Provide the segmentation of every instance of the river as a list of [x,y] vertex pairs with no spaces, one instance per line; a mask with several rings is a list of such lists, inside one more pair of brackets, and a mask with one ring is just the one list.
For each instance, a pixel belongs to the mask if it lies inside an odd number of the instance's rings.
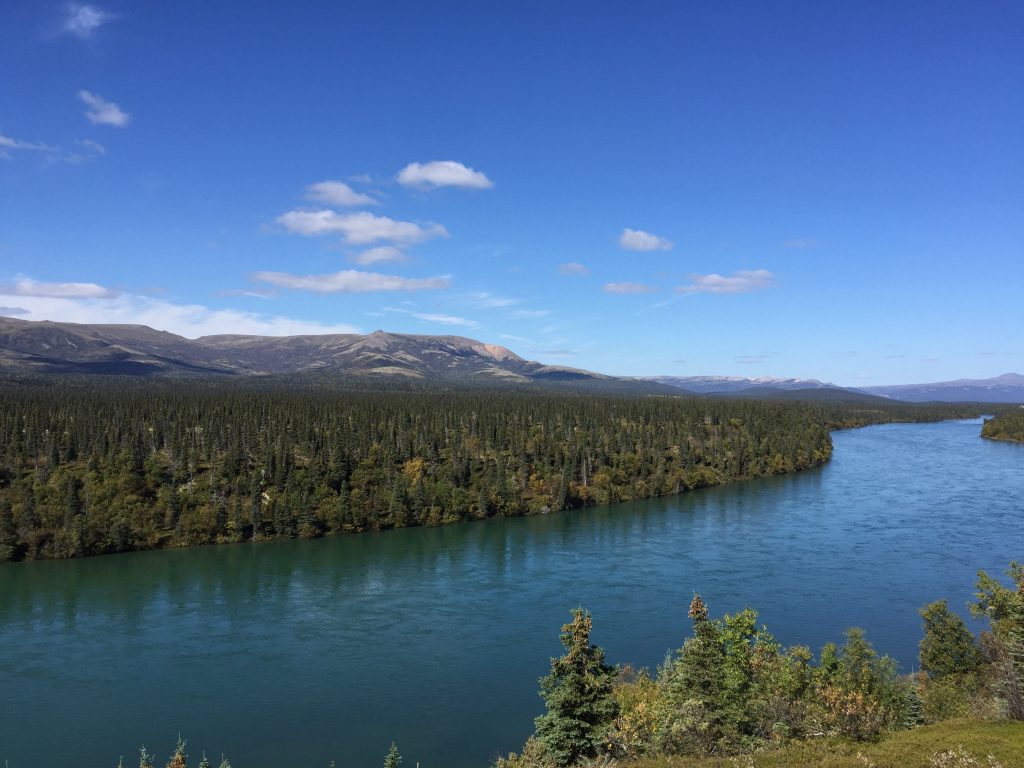
[[917,608],[943,596],[963,615],[979,567],[1001,575],[1010,559],[1024,560],[1024,446],[979,439],[980,421],[887,425],[833,433],[834,459],[824,467],[789,476],[745,482],[667,498],[542,516],[344,537],[129,554],[64,562],[23,563],[0,566],[0,760],[15,768],[72,764],[114,768],[121,753],[135,766],[140,742],[165,761],[179,732],[187,737],[193,766],[204,749],[216,765],[223,751],[237,768],[310,768],[380,766],[391,740],[398,741],[407,768],[482,768],[496,753],[519,747],[542,708],[536,682],[561,649],[557,636],[572,607],[583,605],[594,613],[593,640],[604,647],[609,661],[654,666],[683,641],[689,626],[686,610],[694,591],[700,591],[714,615],[752,606],[781,642],[820,646],[853,625],[864,627],[875,646],[912,670],[921,633]]

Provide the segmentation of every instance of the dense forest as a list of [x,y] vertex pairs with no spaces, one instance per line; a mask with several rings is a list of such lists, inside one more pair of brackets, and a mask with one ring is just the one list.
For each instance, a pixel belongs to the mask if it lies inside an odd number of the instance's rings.
[[0,560],[64,558],[141,549],[320,535],[529,514],[672,494],[734,480],[802,470],[828,461],[831,451],[829,429],[900,420],[936,420],[971,413],[963,407],[776,402],[706,398],[601,396],[565,393],[491,391],[360,391],[315,384],[108,381],[64,380],[5,382],[0,395]]
[[[815,663],[809,647],[782,648],[750,609],[715,620],[698,594],[688,607],[694,630],[682,647],[670,654],[655,676],[605,664],[603,651],[591,642],[592,616],[581,608],[572,611],[572,620],[561,629],[565,655],[552,660],[550,674],[541,679],[541,695],[547,706],[522,752],[498,760],[495,768],[564,768],[577,765],[606,765],[613,759],[629,763],[653,757],[735,755],[779,747],[793,740],[835,736],[858,741],[872,740],[885,733],[964,716],[993,720],[1024,721],[1024,566],[1010,563],[1011,587],[980,571],[972,614],[989,619],[989,630],[978,640],[943,599],[920,609],[925,631],[920,644],[919,673],[899,677],[894,660],[878,655],[861,630],[849,629],[843,645],[826,644]],[[981,765],[977,762],[938,762],[933,765]]]
[[1024,408],[1007,409],[986,420],[982,428],[982,436],[991,439],[1024,442]]

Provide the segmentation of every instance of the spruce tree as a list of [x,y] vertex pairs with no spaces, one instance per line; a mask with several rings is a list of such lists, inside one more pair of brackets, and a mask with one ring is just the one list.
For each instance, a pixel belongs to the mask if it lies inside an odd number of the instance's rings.
[[921,669],[933,678],[939,679],[955,674],[969,674],[975,672],[981,663],[981,655],[973,635],[967,628],[962,618],[950,611],[945,600],[932,603],[919,611],[924,623],[925,634],[920,643],[919,657]]
[[693,621],[694,635],[685,642],[678,655],[667,667],[664,685],[665,697],[673,712],[672,721],[665,725],[666,737],[672,751],[694,751],[705,753],[711,752],[725,735],[727,716],[727,702],[726,657],[722,624],[710,619],[707,607],[699,595],[695,594],[689,607],[688,616]]
[[573,620],[562,627],[561,641],[566,650],[565,655],[551,660],[551,673],[541,679],[541,695],[547,706],[547,712],[535,720],[537,738],[557,766],[570,766],[597,755],[606,729],[617,714],[617,707],[612,695],[613,669],[604,663],[604,653],[601,648],[590,643],[592,616],[582,608],[572,610]]
[[388,752],[385,757],[384,764],[384,768],[399,768],[399,765],[402,759],[398,749],[396,743],[392,741]]

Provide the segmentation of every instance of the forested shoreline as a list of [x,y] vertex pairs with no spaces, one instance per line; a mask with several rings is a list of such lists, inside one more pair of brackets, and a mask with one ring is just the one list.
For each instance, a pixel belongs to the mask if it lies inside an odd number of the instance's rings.
[[1017,442],[1024,442],[1024,409],[1018,408],[1013,410],[1008,409],[998,413],[990,419],[986,419],[981,431],[982,437],[990,439]]
[[832,448],[829,430],[890,421],[930,421],[977,413],[963,406],[875,405],[505,391],[360,390],[307,382],[223,383],[64,380],[4,382],[0,407],[0,560],[63,558],[146,549],[325,535],[524,515],[673,494],[736,480],[803,470],[828,461]]

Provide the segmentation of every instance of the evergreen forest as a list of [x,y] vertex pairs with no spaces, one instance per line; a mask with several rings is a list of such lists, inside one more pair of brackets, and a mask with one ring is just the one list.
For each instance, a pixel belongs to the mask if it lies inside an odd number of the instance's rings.
[[989,439],[1024,442],[1024,407],[1018,407],[1013,409],[1005,409],[990,419],[986,419],[982,429],[982,436]]
[[935,420],[977,413],[966,406],[761,401],[757,400],[504,391],[362,390],[316,382],[215,383],[207,381],[151,382],[126,379],[103,382],[69,379],[5,381],[0,396],[0,561],[73,557],[147,549],[326,535],[532,514],[667,495],[736,480],[804,470],[829,460],[831,449],[829,430],[882,422]]

